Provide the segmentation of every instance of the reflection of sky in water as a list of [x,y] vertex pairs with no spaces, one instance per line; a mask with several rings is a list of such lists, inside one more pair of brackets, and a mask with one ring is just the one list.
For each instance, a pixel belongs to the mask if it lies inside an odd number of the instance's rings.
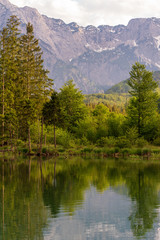
[[126,197],[122,195],[116,193],[111,190],[106,191],[100,194],[96,192],[95,188],[92,187],[88,192],[87,190],[85,197],[85,201],[82,208],[76,211],[73,217],[62,217],[55,219],[50,219],[50,226],[49,230],[44,233],[44,240],[52,240],[50,239],[58,240],[87,240],[91,239],[95,240],[102,239],[134,239],[132,233],[130,229],[130,224],[128,220],[131,204],[130,200]]
[[[54,219],[50,219],[50,224],[49,229],[44,231],[44,240],[102,240],[112,240],[116,239],[123,240],[136,239],[133,235],[130,225],[129,217],[131,213],[131,209],[132,203],[126,194],[126,188],[122,186],[122,189],[116,189],[116,192],[111,189],[107,190],[103,193],[99,193],[92,187],[85,195],[85,201],[81,209],[78,209],[73,216],[62,216],[58,218]],[[160,240],[160,220],[160,213],[157,219],[157,223],[154,223],[153,229],[149,232],[143,237],[137,239],[159,240]],[[117,193],[124,191],[124,195]]]

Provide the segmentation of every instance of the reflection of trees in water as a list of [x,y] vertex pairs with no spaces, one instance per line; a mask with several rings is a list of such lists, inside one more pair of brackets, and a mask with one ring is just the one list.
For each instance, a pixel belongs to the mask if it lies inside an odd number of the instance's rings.
[[[56,172],[56,182],[57,184],[55,188],[48,181],[44,188],[43,196],[45,205],[50,206],[53,216],[57,217],[60,211],[61,207],[66,209],[68,213],[72,214],[79,203],[83,201],[83,196],[85,191],[91,184],[95,186],[98,191],[102,191],[106,190],[109,186],[114,187],[126,183],[128,190],[128,194],[132,200],[132,211],[129,217],[131,224],[131,228],[133,232],[136,237],[140,236],[144,236],[146,232],[152,228],[157,215],[155,212],[155,209],[158,205],[159,200],[158,197],[158,190],[157,188],[160,181],[159,172],[159,168],[157,164],[153,165],[140,163],[142,164],[122,162],[118,161],[114,162],[115,161],[108,162],[98,160],[100,161],[81,161],[81,164],[70,164],[63,169],[59,172]],[[122,191],[121,194],[125,194]]]
[[[53,170],[53,179],[52,181],[46,181],[44,188],[43,194],[44,202],[45,205],[50,206],[52,216],[57,217],[60,211],[61,207],[63,207],[63,210],[67,213],[71,215],[72,215],[74,211],[83,201],[84,194],[85,190],[89,187],[90,182],[87,174],[83,174],[83,170],[89,171],[80,163],[76,165],[76,161],[74,164],[68,164],[68,166],[62,167],[61,171],[56,171],[56,162],[54,162],[54,166],[52,166]],[[50,176],[48,176],[48,179],[50,180]]]
[[42,229],[46,226],[48,213],[44,206],[40,185],[39,187],[38,182],[33,180],[32,175],[31,160],[25,162],[17,163],[13,161],[11,162],[0,162],[0,169],[3,171],[0,171],[0,217],[2,212],[3,215],[2,222],[0,218],[0,239],[6,240],[10,239],[14,240],[29,239],[29,240],[36,239],[43,240],[43,234]]
[[130,181],[127,182],[127,186],[129,190],[129,194],[133,200],[131,216],[130,214],[129,219],[131,222],[131,228],[135,236],[144,236],[148,230],[152,229],[154,221],[155,221],[157,216],[156,209],[158,206],[159,201],[157,188],[160,180],[160,178],[158,175],[159,169],[155,169],[158,167],[156,166],[150,166],[143,169],[137,169],[137,171],[135,171],[135,176],[131,177]]
[[[158,164],[142,164],[130,163],[126,161],[115,160],[93,160],[71,159],[66,161],[60,160],[56,160],[43,161],[42,159],[36,160],[29,160],[23,161],[12,161],[6,163],[0,162],[0,211],[4,217],[0,223],[0,238],[4,228],[4,239],[22,239],[21,236],[28,236],[28,239],[33,239],[37,236],[43,240],[42,230],[47,222],[48,212],[44,206],[49,206],[53,217],[58,217],[62,208],[67,214],[72,215],[77,207],[80,207],[84,200],[84,193],[92,185],[96,187],[98,191],[105,191],[109,186],[113,187],[121,185],[125,183],[128,189],[128,194],[132,200],[132,211],[129,217],[133,233],[136,237],[140,236],[144,236],[147,231],[152,228],[156,217],[155,209],[158,204],[158,189],[160,181],[159,170]],[[122,191],[121,194],[127,194]]]

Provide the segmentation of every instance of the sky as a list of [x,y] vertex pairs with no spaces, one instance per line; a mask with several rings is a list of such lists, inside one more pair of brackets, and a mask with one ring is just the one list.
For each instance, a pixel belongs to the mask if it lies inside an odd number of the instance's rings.
[[82,26],[92,25],[96,26],[103,25],[107,25],[114,26],[120,24],[127,25],[130,19],[134,18],[155,17],[160,18],[160,4],[159,0],[8,0],[12,3],[19,7],[28,6],[36,8],[40,13],[46,15],[50,17],[61,19],[66,23],[75,22]]

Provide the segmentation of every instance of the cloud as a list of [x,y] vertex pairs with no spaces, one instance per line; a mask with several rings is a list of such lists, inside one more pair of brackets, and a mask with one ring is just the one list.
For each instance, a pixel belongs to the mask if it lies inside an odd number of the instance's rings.
[[126,25],[130,19],[140,17],[160,17],[160,7],[159,0],[110,0],[55,0],[9,0],[14,4],[21,7],[27,5],[38,9],[40,13],[44,14],[50,17],[63,19],[67,23],[72,22],[76,22],[80,25],[84,26],[92,24],[96,26],[105,24],[106,25],[111,25],[124,24]]

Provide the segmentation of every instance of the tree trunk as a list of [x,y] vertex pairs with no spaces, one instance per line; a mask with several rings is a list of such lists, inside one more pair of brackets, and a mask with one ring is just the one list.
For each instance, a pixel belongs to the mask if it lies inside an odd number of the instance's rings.
[[54,181],[53,184],[55,188],[56,186],[56,161],[55,159],[54,166]]
[[41,125],[41,135],[40,142],[39,153],[41,156],[42,152],[42,148],[43,134],[43,118],[42,116]]
[[45,133],[44,140],[44,144],[46,147],[46,135]]
[[37,148],[37,150],[40,145],[40,118],[38,121],[38,135]]
[[56,127],[54,123],[54,145],[56,149]]
[[29,155],[29,183],[30,181],[31,169],[31,157]]
[[40,156],[39,162],[40,166],[41,179],[42,189],[42,193],[44,189],[44,181],[42,167],[42,157]]
[[4,104],[4,74],[3,72],[3,77],[2,90],[2,147],[4,144],[4,115],[5,111]]
[[9,128],[10,135],[10,139],[11,151],[13,151],[13,144],[12,139],[13,141],[12,137],[12,133],[11,124],[10,126],[10,130]]
[[31,152],[31,142],[30,129],[30,125],[28,128],[28,141],[29,151],[29,155]]

